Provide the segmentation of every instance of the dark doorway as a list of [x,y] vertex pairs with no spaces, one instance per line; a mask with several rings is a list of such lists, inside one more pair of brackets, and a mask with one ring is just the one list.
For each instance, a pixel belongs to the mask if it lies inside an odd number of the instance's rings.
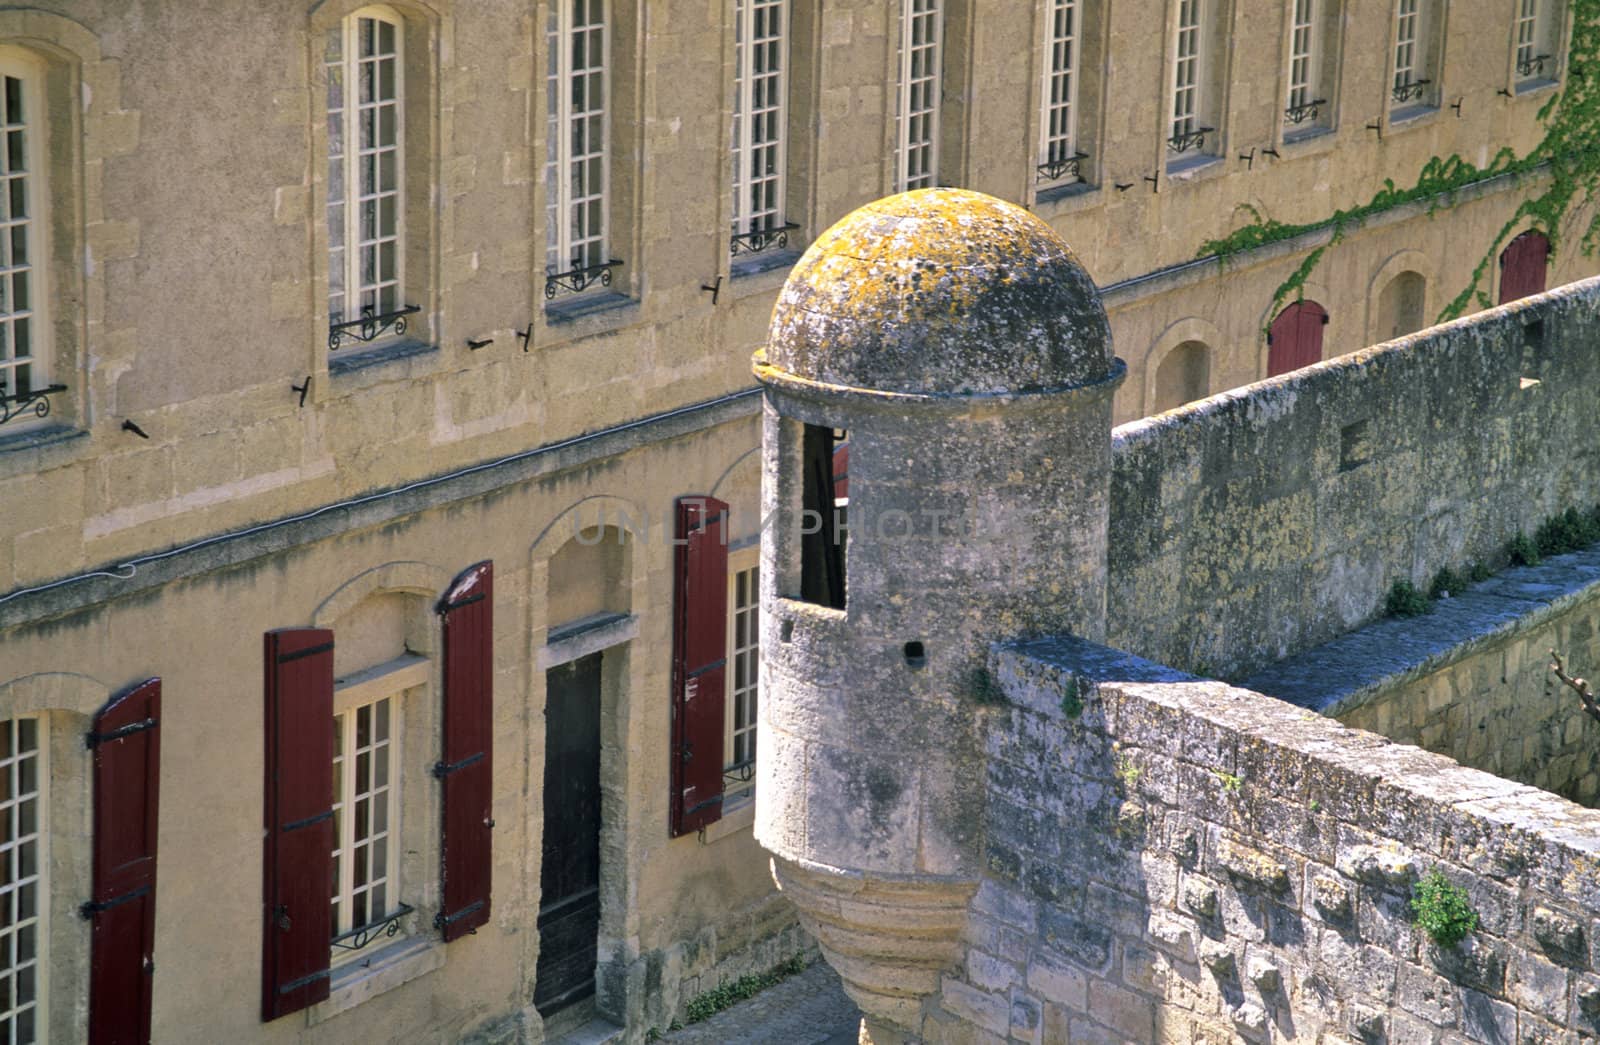
[[598,652],[547,671],[546,728],[543,801],[544,819],[541,882],[542,896],[538,919],[540,942],[534,1001],[537,1009],[545,1017],[594,994],[599,916],[599,836],[601,812],[600,762],[601,656]]
[[1501,276],[1498,304],[1504,304],[1545,290],[1550,243],[1541,232],[1530,230],[1518,235],[1500,254]]
[[1269,348],[1268,377],[1275,376],[1319,362],[1322,357],[1323,328],[1328,322],[1327,312],[1315,301],[1299,301],[1285,308],[1274,320],[1269,328],[1268,341]]

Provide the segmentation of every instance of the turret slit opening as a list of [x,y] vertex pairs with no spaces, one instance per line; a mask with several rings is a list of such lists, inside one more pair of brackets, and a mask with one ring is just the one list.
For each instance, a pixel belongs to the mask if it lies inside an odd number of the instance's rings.
[[844,431],[808,424],[804,428],[802,473],[803,481],[801,527],[801,600],[842,610],[846,602],[845,511],[848,476],[842,476],[836,471],[848,458]]

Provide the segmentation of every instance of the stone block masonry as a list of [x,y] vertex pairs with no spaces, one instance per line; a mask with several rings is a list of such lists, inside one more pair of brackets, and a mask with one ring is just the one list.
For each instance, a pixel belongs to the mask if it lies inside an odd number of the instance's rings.
[[1551,791],[1591,807],[1600,793],[1600,727],[1583,713],[1579,699],[1550,673],[1550,649],[1560,650],[1573,674],[1592,675],[1598,660],[1596,618],[1600,611],[1600,550],[1591,549],[1546,560],[1538,566],[1514,568],[1435,604],[1431,613],[1416,618],[1383,620],[1265,669],[1242,684],[1395,740],[1445,754],[1466,765]]
[[1600,283],[1590,280],[1115,429],[1109,527],[1106,634],[1110,644],[1201,675],[1236,678],[1340,636],[1375,616],[1393,579],[1404,576],[1423,588],[1439,567],[1463,568],[1474,559],[1495,562],[1507,539],[1570,505],[1588,506],[1600,499],[1592,390],[1600,385],[1600,355],[1587,349],[1600,337]]
[[[1358,730],[1254,692],[1198,679],[1080,639],[1023,642],[998,653],[993,667],[1010,705],[986,712],[988,831],[985,874],[970,908],[961,962],[948,972],[922,1028],[928,1041],[1300,1041],[1341,1042],[1576,1041],[1600,1034],[1600,984],[1588,954],[1600,905],[1591,886],[1600,864],[1600,815],[1548,794]],[[1411,920],[1412,882],[1434,868],[1467,891],[1480,927],[1455,948],[1437,947]]]

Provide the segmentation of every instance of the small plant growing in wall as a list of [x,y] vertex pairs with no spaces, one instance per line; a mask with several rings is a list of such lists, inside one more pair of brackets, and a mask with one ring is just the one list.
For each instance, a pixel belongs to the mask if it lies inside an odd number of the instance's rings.
[[1413,886],[1410,904],[1419,928],[1426,932],[1435,943],[1442,947],[1453,947],[1478,927],[1478,917],[1465,890],[1453,885],[1435,868],[1421,877]]
[[1115,769],[1115,775],[1117,779],[1125,789],[1131,789],[1136,786],[1143,773],[1142,769],[1126,756],[1120,756],[1117,761]]
[[1447,598],[1461,593],[1468,583],[1468,579],[1447,566],[1439,569],[1432,579],[1428,595],[1432,599]]
[[1217,777],[1221,784],[1224,792],[1230,795],[1237,795],[1242,791],[1243,778],[1236,774],[1213,768],[1211,772]]
[[1431,608],[1428,598],[1408,580],[1404,578],[1393,581],[1385,602],[1385,612],[1387,616],[1412,617],[1427,613]]
[[1534,566],[1539,564],[1541,558],[1537,544],[1534,540],[1519,531],[1508,543],[1506,548],[1507,556],[1512,565],[1523,566]]
[[968,678],[968,691],[973,701],[980,706],[1000,706],[1007,702],[1004,692],[998,682],[986,668],[978,667],[973,669]]

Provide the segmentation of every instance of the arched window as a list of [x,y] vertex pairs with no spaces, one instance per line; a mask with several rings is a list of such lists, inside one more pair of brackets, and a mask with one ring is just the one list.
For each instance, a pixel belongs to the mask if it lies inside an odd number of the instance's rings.
[[1501,272],[1498,304],[1504,304],[1543,291],[1546,287],[1548,260],[1551,249],[1548,237],[1536,230],[1528,230],[1516,237],[1502,252],[1499,259]]
[[1268,332],[1268,377],[1275,376],[1319,362],[1322,358],[1323,328],[1328,321],[1327,312],[1316,302],[1303,300],[1289,305],[1273,321]]
[[1209,347],[1201,341],[1189,340],[1178,345],[1161,360],[1156,372],[1154,411],[1159,412],[1177,407],[1206,395],[1209,387]]
[[1406,271],[1398,274],[1386,284],[1379,296],[1376,321],[1373,327],[1373,336],[1376,341],[1388,340],[1414,332],[1425,326],[1424,311],[1426,280],[1421,274],[1414,271]]

